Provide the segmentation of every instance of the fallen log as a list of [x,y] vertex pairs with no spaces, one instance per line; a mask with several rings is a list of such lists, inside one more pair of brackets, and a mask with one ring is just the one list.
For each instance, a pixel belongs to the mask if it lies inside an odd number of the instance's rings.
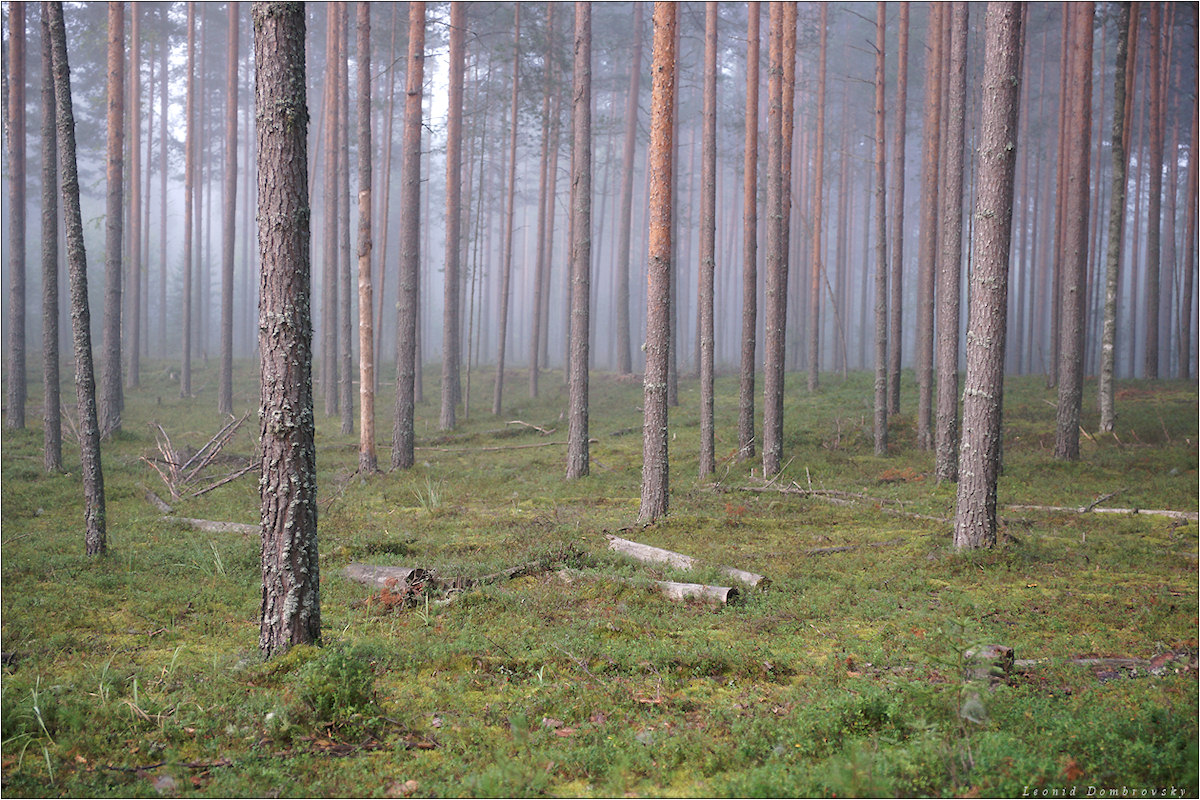
[[369,565],[355,562],[348,565],[343,569],[343,575],[353,581],[369,586],[384,588],[390,588],[403,584],[412,585],[431,581],[432,573],[424,569],[415,567],[400,567]]
[[905,540],[899,539],[886,540],[888,541],[864,543],[865,544],[813,548],[806,550],[804,555],[821,555],[835,553],[846,552],[868,547],[881,547],[901,544]]
[[1031,505],[1010,505],[1005,508],[1011,511],[1037,511],[1055,513],[1071,513],[1084,514],[1088,513],[1103,514],[1144,515],[1165,516],[1170,518],[1194,521],[1200,520],[1200,513],[1171,510],[1128,508],[1096,507],[1074,507]]
[[700,584],[663,581],[654,581],[661,593],[669,599],[676,601],[682,601],[690,599],[697,599],[724,605],[735,600],[738,596],[738,590],[734,587],[728,587]]
[[209,520],[169,516],[159,518],[166,522],[175,522],[199,531],[209,533],[240,533],[244,535],[257,535],[260,531],[260,526],[242,523]]
[[[659,563],[683,570],[691,570],[697,568],[697,560],[691,556],[606,534],[610,549],[645,563],[655,564]],[[720,567],[721,571],[726,575],[753,588],[766,588],[770,582],[765,576],[732,567]]]
[[145,499],[157,508],[163,514],[169,514],[173,513],[173,507],[167,503],[158,495],[152,490],[141,484],[137,485],[143,490]]

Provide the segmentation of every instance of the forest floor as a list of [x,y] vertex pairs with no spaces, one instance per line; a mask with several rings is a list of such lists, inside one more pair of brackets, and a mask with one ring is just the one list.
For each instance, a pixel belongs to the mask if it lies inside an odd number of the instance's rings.
[[[783,472],[764,492],[759,464],[735,462],[736,376],[717,381],[718,481],[698,482],[699,391],[696,380],[680,381],[680,407],[671,411],[671,514],[657,525],[636,529],[641,467],[641,384],[598,373],[591,380],[592,476],[565,481],[566,394],[559,372],[544,375],[542,398],[529,401],[523,374],[513,373],[504,417],[490,415],[491,377],[473,376],[474,408],[455,432],[439,433],[433,380],[419,409],[417,467],[364,478],[355,474],[357,435],[342,435],[316,395],[323,648],[302,647],[268,664],[258,659],[259,545],[253,533],[201,533],[169,520],[145,498],[147,488],[174,505],[174,516],[258,524],[258,488],[252,472],[198,497],[175,500],[149,462],[159,458],[154,421],[178,450],[197,450],[219,430],[215,360],[195,376],[196,396],[182,401],[168,365],[143,367],[143,387],[128,394],[123,431],[104,444],[109,555],[85,557],[77,447],[66,447],[67,474],[42,472],[40,425],[2,435],[3,789],[7,796],[680,796],[1029,795],[1056,790],[1084,795],[1197,796],[1197,523],[1163,516],[1078,513],[1090,505],[1197,512],[1197,399],[1194,383],[1120,382],[1116,435],[1098,435],[1094,382],[1086,386],[1081,462],[1053,460],[1055,396],[1040,377],[1010,378],[1006,384],[1001,544],[992,551],[959,554],[949,546],[955,487],[934,480],[932,454],[915,449],[913,376],[903,383],[904,413],[892,420],[890,456],[872,455],[870,375],[828,376],[815,396],[803,389],[804,375],[788,375]],[[523,575],[455,593],[373,591],[342,576],[350,562],[421,567],[446,580],[526,566]],[[772,579],[766,591],[746,590],[728,606],[671,602],[656,591],[654,579],[727,584],[718,564],[752,570]],[[253,458],[258,398],[252,364],[239,363],[235,407],[251,416],[204,474],[214,481]],[[706,566],[694,572],[648,566],[607,551],[605,532],[695,556]],[[980,643],[1012,646],[1017,666],[994,686],[963,682],[963,651]],[[392,405],[385,385],[379,409],[380,463],[388,464]],[[40,389],[35,389],[28,416],[40,417]],[[1010,510],[1013,505],[1059,506],[1069,510]]]

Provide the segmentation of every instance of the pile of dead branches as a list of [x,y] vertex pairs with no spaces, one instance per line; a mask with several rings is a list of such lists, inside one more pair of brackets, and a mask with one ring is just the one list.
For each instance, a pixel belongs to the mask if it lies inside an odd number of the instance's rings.
[[[179,500],[185,497],[198,497],[231,482],[244,475],[259,468],[259,464],[252,458],[243,461],[240,457],[220,457],[222,451],[231,440],[248,417],[248,413],[239,418],[232,418],[198,450],[191,452],[184,448],[176,449],[162,425],[156,422],[150,424],[155,433],[158,456],[141,457],[162,479],[174,500]],[[206,471],[219,460],[226,465],[233,461],[234,467],[230,471],[214,476]]]

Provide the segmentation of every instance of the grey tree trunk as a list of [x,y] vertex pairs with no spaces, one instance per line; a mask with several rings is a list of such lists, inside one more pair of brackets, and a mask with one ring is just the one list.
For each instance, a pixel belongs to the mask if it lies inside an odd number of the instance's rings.
[[886,3],[881,0],[876,5],[875,120],[875,332],[874,425],[874,453],[880,456],[887,456],[888,436],[888,386],[887,363],[888,330],[887,287],[886,152],[885,125],[885,57]]
[[571,259],[570,336],[568,429],[566,477],[570,479],[586,476],[589,472],[588,421],[589,316],[590,304],[592,159],[591,144],[591,3],[578,1],[575,5],[575,28],[573,81],[571,214],[573,231]]
[[1021,3],[988,3],[985,14],[985,49],[978,164],[978,184],[973,235],[974,263],[970,287],[963,424],[954,536],[954,544],[957,549],[991,547],[996,543],[996,491],[999,467],[1007,295],[1015,164],[1015,155],[1023,36]]
[[180,376],[180,395],[185,398],[191,397],[192,311],[192,284],[193,232],[195,227],[194,210],[195,182],[195,156],[197,131],[195,107],[196,103],[195,76],[195,2],[189,2],[187,18],[187,65],[186,102],[185,175],[184,248],[182,318],[182,364]]
[[711,0],[705,6],[705,46],[700,228],[700,266],[699,307],[701,413],[700,422],[701,434],[699,476],[702,480],[715,471],[714,370],[715,327],[714,322],[714,289],[716,258],[716,122],[717,3]]
[[461,354],[460,289],[461,228],[462,146],[462,121],[465,62],[466,4],[454,1],[451,6],[449,61],[449,100],[446,160],[446,248],[445,252],[441,404],[439,429],[452,430],[456,424],[456,407],[461,397],[460,368]]
[[27,392],[25,327],[26,297],[25,241],[26,227],[25,193],[26,185],[26,112],[25,105],[26,13],[24,2],[11,2],[9,10],[10,28],[6,139],[9,150],[9,168],[10,206],[8,210],[10,231],[6,246],[9,256],[9,305],[5,312],[9,322],[7,378],[6,424],[8,428],[21,429],[25,428],[25,409]]
[[124,201],[124,108],[125,86],[124,53],[124,3],[111,1],[108,5],[107,107],[106,200],[105,233],[105,289],[103,319],[103,336],[104,356],[102,360],[101,389],[99,408],[101,433],[106,436],[120,430],[123,395],[121,351],[123,254],[122,243],[125,206]]
[[76,153],[75,127],[62,3],[45,3],[44,9],[48,12],[56,100],[55,108],[62,200],[65,223],[67,258],[70,286],[78,420],[85,507],[85,549],[89,557],[106,553],[106,513],[90,327],[90,312],[88,300],[87,264],[80,201],[80,189]]
[[630,83],[626,101],[621,197],[621,212],[617,258],[616,325],[617,368],[620,374],[632,373],[630,303],[630,282],[629,278],[633,197],[634,164],[641,78],[642,52],[643,2],[634,2],[634,39],[630,73]]
[[391,460],[391,468],[411,468],[414,463],[414,417],[416,394],[417,315],[419,299],[421,143],[422,109],[422,91],[424,75],[425,7],[424,2],[410,2],[409,7],[409,36],[402,150],[402,178],[400,200],[401,219],[399,273],[399,307],[397,331],[397,372],[395,412]]
[[934,279],[937,248],[937,210],[938,206],[941,100],[942,29],[945,6],[937,3],[931,5],[925,76],[923,164],[922,168],[920,206],[922,210],[918,248],[918,276],[915,367],[918,386],[917,444],[920,449],[927,450],[933,447],[932,413],[933,405],[933,347]]
[[958,376],[962,256],[963,154],[965,134],[966,71],[969,4],[956,1],[951,8],[951,36],[948,79],[949,83],[944,167],[939,195],[941,212],[937,299],[938,309],[937,342],[937,403],[935,472],[939,480],[956,481],[958,477],[958,423],[959,383]]
[[750,2],[748,9],[748,22],[746,80],[745,141],[743,167],[743,248],[742,285],[743,295],[740,364],[738,437],[740,461],[755,456],[755,397],[757,310],[757,186],[760,42],[760,2]]
[[339,9],[338,74],[337,94],[339,105],[337,118],[338,138],[338,189],[337,196],[339,247],[338,265],[339,335],[338,406],[340,417],[340,434],[347,435],[353,434],[353,337],[350,216],[349,147],[350,130],[349,99],[350,92],[348,66],[350,20],[348,3],[337,3]]
[[1150,48],[1148,52],[1150,65],[1148,79],[1150,84],[1148,168],[1148,205],[1146,231],[1145,303],[1144,378],[1156,380],[1159,376],[1159,347],[1160,281],[1162,238],[1163,150],[1163,120],[1165,116],[1162,75],[1163,70],[1161,13],[1163,4],[1151,2],[1149,6],[1149,26]]
[[[507,210],[505,222],[501,294],[498,327],[498,351],[493,403],[493,414],[499,416],[502,410],[503,385],[506,362],[513,250],[517,148],[518,130],[520,59],[520,3],[514,5],[514,44],[510,120],[511,124],[507,182]],[[640,3],[637,11],[640,18]],[[629,287],[626,283],[626,295]],[[628,305],[626,296],[626,311]]]
[[141,82],[140,68],[141,62],[140,21],[141,13],[138,6],[131,5],[130,57],[131,61],[129,98],[130,146],[129,259],[128,345],[127,352],[128,365],[127,380],[130,387],[137,387],[140,383],[140,363],[142,312],[143,297],[142,292],[143,269],[141,172],[142,166],[140,136],[142,120],[141,115]]
[[238,145],[237,117],[238,109],[238,45],[239,35],[238,2],[229,2],[226,100],[225,163],[222,210],[222,259],[220,368],[218,394],[219,412],[223,415],[233,415],[232,385],[234,252],[236,228],[236,207],[238,167],[237,149]]
[[58,188],[57,145],[54,110],[56,105],[48,9],[43,3],[41,18],[43,82],[42,91],[42,227],[43,366],[44,406],[43,412],[44,434],[44,467],[47,472],[61,472],[63,468],[62,452],[59,353],[59,309],[58,222],[59,206],[57,196]]
[[[1069,124],[1065,137],[1067,192],[1065,199],[1064,240],[1062,265],[1061,334],[1058,375],[1058,400],[1055,453],[1057,459],[1073,461],[1079,459],[1079,438],[1082,391],[1089,205],[1089,168],[1091,121],[1093,15],[1094,3],[1079,3],[1068,6],[1072,17],[1069,50],[1071,65],[1067,117]],[[1148,332],[1153,335],[1157,328],[1147,327]]]
[[825,112],[827,58],[828,5],[823,3],[820,10],[820,38],[818,63],[816,143],[813,187],[811,280],[809,298],[808,339],[808,366],[807,387],[809,392],[815,392],[819,388],[821,284],[824,278],[822,255],[823,216]]
[[1120,260],[1126,202],[1126,171],[1127,163],[1125,142],[1126,96],[1126,76],[1130,26],[1130,2],[1120,2],[1117,8],[1117,23],[1118,37],[1114,81],[1114,102],[1111,141],[1112,186],[1105,260],[1105,294],[1100,356],[1099,392],[1100,430],[1111,432],[1115,428],[1114,385],[1117,300],[1120,277]]
[[672,222],[673,120],[676,87],[675,73],[677,6],[670,2],[655,2],[653,14],[651,121],[648,161],[649,229],[648,260],[646,362],[644,382],[643,463],[639,523],[650,523],[668,513],[669,483],[667,380],[670,340],[670,262]]
[[261,536],[262,596],[259,646],[264,659],[279,655],[296,645],[320,640],[320,606],[312,368],[310,232],[307,195],[307,138],[308,118],[305,77],[305,16],[303,3],[254,3],[253,7],[257,131],[260,282],[259,344],[261,351]]
[[337,214],[338,176],[337,172],[338,152],[338,68],[337,70],[340,15],[337,4],[331,3],[326,6],[327,12],[326,59],[323,113],[325,155],[323,182],[323,229],[321,324],[322,334],[320,379],[323,385],[324,415],[331,416],[338,413],[338,327],[337,323],[338,305],[338,244]]
[[894,415],[900,412],[900,374],[902,361],[904,252],[905,162],[907,107],[907,89],[909,50],[908,44],[910,8],[909,2],[901,2],[899,10],[898,52],[898,67],[895,100],[895,129],[892,156],[893,173],[892,192],[891,275],[888,346],[888,413]]
[[[1197,160],[1189,155],[1186,206],[1185,240],[1180,307],[1180,326],[1178,338],[1180,378],[1186,380],[1195,376],[1194,361],[1191,351],[1192,347],[1191,329],[1195,317],[1192,312],[1194,293],[1194,279],[1196,268],[1196,232],[1198,196],[1197,191]],[[1198,100],[1194,98],[1191,126],[1191,141],[1189,154],[1200,153],[1200,141],[1197,136],[1200,123],[1197,116]]]
[[375,473],[378,469],[375,445],[375,363],[372,313],[373,309],[371,212],[372,208],[371,85],[370,3],[361,0],[356,4],[357,18],[356,45],[357,50],[358,206],[357,266],[358,270],[360,408],[359,472],[363,474]]

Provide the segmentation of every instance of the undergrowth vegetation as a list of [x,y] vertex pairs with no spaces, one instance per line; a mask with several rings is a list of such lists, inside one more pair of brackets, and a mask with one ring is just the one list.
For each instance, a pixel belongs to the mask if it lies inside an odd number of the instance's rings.
[[[162,481],[144,461],[157,453],[152,423],[160,422],[176,446],[199,449],[217,430],[215,362],[195,380],[198,396],[182,400],[165,363],[127,396],[123,431],[103,445],[110,553],[99,560],[84,556],[78,449],[66,449],[67,474],[42,473],[40,427],[3,432],[3,792],[12,796],[374,796],[687,795],[694,796],[1017,795],[1076,789],[1197,792],[1197,524],[1159,516],[1006,509],[1010,504],[1082,508],[1107,495],[1106,506],[1197,511],[1197,395],[1193,384],[1121,382],[1116,434],[1098,434],[1093,385],[1086,392],[1080,463],[1053,461],[1054,395],[1039,377],[1007,380],[1000,547],[959,555],[948,545],[955,488],[934,479],[932,454],[915,450],[914,388],[905,377],[903,413],[892,420],[889,457],[872,455],[870,375],[831,376],[816,396],[788,375],[784,472],[763,490],[759,464],[736,462],[736,378],[717,381],[717,481],[697,482],[699,385],[685,379],[671,417],[671,514],[653,527],[636,529],[641,462],[641,384],[595,374],[591,386],[592,475],[564,480],[566,390],[552,372],[533,401],[512,381],[506,415],[497,419],[476,406],[455,432],[438,432],[436,403],[418,406],[416,468],[366,477],[355,474],[357,436],[339,435],[337,419],[318,414],[319,521],[323,641],[264,664],[256,653],[260,594],[257,537],[189,530],[146,502],[147,488],[167,497]],[[349,562],[421,567],[448,581],[531,565],[521,577],[467,589],[446,604],[423,594],[390,604],[340,574]],[[654,579],[725,583],[720,564],[762,573],[773,583],[724,607],[668,601],[655,591]],[[175,516],[257,524],[258,484],[252,474],[175,505]],[[605,532],[695,556],[705,567],[691,573],[645,566],[607,551]],[[1011,646],[1018,666],[994,687],[964,683],[963,652],[982,643]],[[231,467],[253,457],[257,425],[252,417],[221,454]],[[253,364],[238,365],[236,413],[258,408]],[[386,381],[380,402],[380,463],[386,464],[391,412]],[[1078,658],[1157,658],[1153,675],[1143,662],[1079,663]],[[835,496],[778,492],[788,488],[836,491]]]

